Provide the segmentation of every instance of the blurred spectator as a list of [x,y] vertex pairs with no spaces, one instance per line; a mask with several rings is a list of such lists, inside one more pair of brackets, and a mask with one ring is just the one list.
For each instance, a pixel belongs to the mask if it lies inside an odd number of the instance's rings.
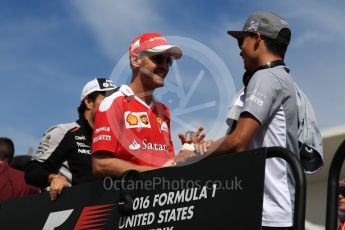
[[81,91],[80,104],[78,109],[79,117],[77,121],[69,123],[55,125],[47,130],[41,140],[35,154],[25,170],[25,178],[28,183],[49,190],[51,199],[55,200],[65,187],[93,181],[95,179],[92,173],[91,162],[91,140],[92,138],[94,114],[100,103],[104,98],[107,93],[112,93],[115,89],[112,80],[105,78],[96,78],[85,85]]
[[345,230],[345,223],[344,225],[345,217],[345,179],[344,179],[339,182],[339,194],[338,198],[339,200],[338,204],[338,208],[339,226],[339,230]]
[[14,154],[14,145],[11,139],[4,137],[0,137],[0,202],[6,200],[17,197],[24,196],[32,194],[39,193],[39,189],[29,185],[25,183],[24,177],[24,173],[11,167],[10,165],[13,160]]
[[32,156],[28,155],[16,155],[18,156],[14,156],[13,161],[12,159],[11,167],[21,171],[25,171],[25,168],[31,159]]

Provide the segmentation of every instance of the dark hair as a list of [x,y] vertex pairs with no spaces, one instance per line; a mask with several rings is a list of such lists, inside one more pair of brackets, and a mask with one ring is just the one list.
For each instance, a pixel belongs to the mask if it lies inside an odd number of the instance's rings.
[[6,137],[0,137],[0,160],[7,160],[11,161],[13,159],[14,153],[15,150],[14,145],[11,139]]
[[[286,28],[282,28],[284,29],[281,29],[278,35],[277,39],[267,38],[269,37],[264,36],[264,41],[267,48],[272,54],[278,55],[283,59],[284,59],[287,48],[291,38],[291,33],[290,29]],[[287,44],[280,41],[280,39],[283,40],[284,40],[288,43]]]
[[[97,95],[101,95],[105,96],[106,95],[106,91],[96,91],[92,93],[90,93],[90,94],[85,97],[87,97],[92,101],[93,101],[99,96]],[[83,116],[85,111],[86,111],[86,106],[84,100],[82,100],[80,106],[78,108],[78,112],[79,116]]]
[[[100,91],[96,91],[86,96],[87,97],[92,101],[97,100],[95,99],[99,96],[97,95],[102,95],[106,97],[110,95],[116,91],[116,89],[112,89],[114,90]],[[85,110],[86,112],[86,104],[85,106],[84,100],[82,100],[80,106],[78,107],[78,111],[79,117],[83,117],[84,115]]]

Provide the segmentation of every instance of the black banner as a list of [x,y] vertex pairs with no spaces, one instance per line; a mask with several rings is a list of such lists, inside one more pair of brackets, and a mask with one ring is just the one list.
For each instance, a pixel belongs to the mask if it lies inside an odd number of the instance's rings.
[[[219,229],[234,229],[259,230],[261,225],[265,158],[265,151],[258,149],[251,151],[231,154],[205,159],[191,165],[179,167],[164,168],[139,174],[131,180],[124,182],[119,179],[107,178],[100,182],[81,185],[65,189],[56,201],[50,201],[49,194],[45,193],[3,202],[0,207],[0,221],[2,229],[128,229],[157,230],[196,229],[200,230]],[[124,194],[131,196],[133,203],[132,207],[134,211],[129,215],[123,215],[119,209],[119,201],[126,201]]]

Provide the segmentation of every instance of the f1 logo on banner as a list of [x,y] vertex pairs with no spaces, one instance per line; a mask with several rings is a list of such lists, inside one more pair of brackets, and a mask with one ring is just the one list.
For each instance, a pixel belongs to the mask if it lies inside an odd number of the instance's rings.
[[[105,217],[109,216],[113,206],[111,203],[107,205],[103,205],[93,206],[84,207],[82,212],[74,228],[75,229],[82,229],[99,228],[103,227],[107,220]],[[67,210],[59,211],[50,213],[44,225],[43,230],[53,230],[57,227],[61,226],[69,218],[72,213],[74,209],[69,209]]]

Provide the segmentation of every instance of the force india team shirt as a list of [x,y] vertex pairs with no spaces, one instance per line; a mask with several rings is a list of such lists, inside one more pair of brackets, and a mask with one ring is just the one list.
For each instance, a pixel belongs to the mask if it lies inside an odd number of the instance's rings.
[[170,131],[170,111],[168,107],[154,99],[150,107],[134,94],[132,90],[126,85],[122,85],[118,91],[103,100],[95,116],[95,120],[93,138],[92,153],[99,151],[108,151],[113,153],[115,157],[135,164],[149,166],[161,166],[170,158],[174,157],[173,146]]

